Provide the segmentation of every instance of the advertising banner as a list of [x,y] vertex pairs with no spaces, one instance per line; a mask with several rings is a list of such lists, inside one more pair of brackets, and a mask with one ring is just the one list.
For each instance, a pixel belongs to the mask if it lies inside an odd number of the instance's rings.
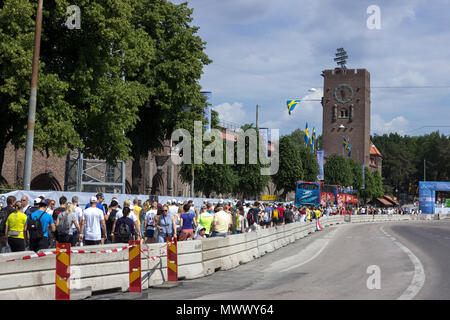
[[316,153],[316,160],[318,164],[319,168],[319,174],[317,177],[318,181],[323,181],[324,179],[324,151],[322,150],[318,150]]

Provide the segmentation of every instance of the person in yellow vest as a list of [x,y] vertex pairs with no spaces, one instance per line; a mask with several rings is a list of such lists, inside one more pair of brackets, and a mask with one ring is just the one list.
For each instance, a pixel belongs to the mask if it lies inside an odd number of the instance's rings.
[[311,221],[311,211],[308,206],[307,208],[306,206],[306,210],[307,218],[306,219]]
[[210,214],[207,210],[207,206],[204,205],[201,207],[201,211],[196,220],[201,227],[205,228],[205,233],[207,237],[209,237],[211,229],[212,223],[214,219],[213,215]]
[[22,203],[18,200],[14,205],[15,211],[9,215],[6,222],[6,226],[5,233],[8,237],[8,243],[10,247],[12,252],[25,251],[25,244],[24,235],[23,231],[27,220],[27,215],[21,212],[22,207]]
[[245,231],[245,226],[244,219],[245,221],[244,214],[244,209],[241,205],[240,207],[236,208],[235,212],[232,215],[232,223],[233,221],[232,228],[232,234],[237,234],[244,233]]
[[320,218],[321,216],[321,211],[316,207],[314,210],[314,211],[316,218]]

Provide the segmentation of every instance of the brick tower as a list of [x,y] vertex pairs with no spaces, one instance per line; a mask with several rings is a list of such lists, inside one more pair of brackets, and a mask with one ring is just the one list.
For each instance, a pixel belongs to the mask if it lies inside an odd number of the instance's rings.
[[333,154],[337,154],[347,157],[347,153],[343,147],[343,137],[347,137],[352,148],[351,153],[351,157],[359,163],[369,167],[370,161],[370,73],[365,69],[346,69],[345,67],[332,70],[325,70],[321,73],[324,78],[324,94],[322,99],[323,113],[323,146],[325,159]]

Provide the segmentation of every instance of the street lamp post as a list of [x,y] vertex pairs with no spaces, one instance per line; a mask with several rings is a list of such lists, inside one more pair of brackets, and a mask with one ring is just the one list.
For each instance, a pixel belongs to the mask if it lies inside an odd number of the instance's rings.
[[24,176],[24,190],[30,190],[32,161],[32,156],[34,140],[35,117],[36,111],[37,90],[38,82],[38,74],[41,36],[42,26],[42,22],[43,0],[38,0],[35,31],[33,60],[32,65],[32,73],[30,97],[29,105],[28,118],[27,131]]

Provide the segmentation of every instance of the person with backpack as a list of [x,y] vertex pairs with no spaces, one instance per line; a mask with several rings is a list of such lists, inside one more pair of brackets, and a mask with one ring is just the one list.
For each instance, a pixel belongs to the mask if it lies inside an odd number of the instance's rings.
[[22,211],[23,204],[19,200],[14,206],[15,211],[10,214],[6,222],[6,228],[5,233],[8,237],[8,243],[10,247],[12,252],[17,252],[25,250],[25,244],[24,235],[23,231],[26,223],[27,217]]
[[117,214],[119,211],[118,206],[119,208],[119,204],[116,200],[112,200],[108,208],[107,213],[105,216],[105,222],[106,226],[107,234],[110,235],[110,239],[105,243],[111,243],[114,236],[113,229],[113,227],[117,220],[118,219]]
[[[58,215],[66,210],[67,199],[65,196],[61,196],[59,200],[59,202],[60,206],[52,211],[52,215],[53,221],[57,222]],[[59,240],[60,238],[58,234],[58,225],[56,225],[57,227],[55,232],[54,235],[56,241],[62,243],[66,243],[68,242],[63,242]],[[67,234],[66,232],[65,235],[61,238],[65,239],[64,238]]]
[[36,252],[40,250],[49,248],[49,226],[51,232],[55,232],[56,228],[53,220],[51,215],[46,212],[47,207],[47,203],[43,200],[39,204],[39,209],[32,213],[28,217],[25,225],[24,232],[28,244],[31,250]]
[[112,233],[114,236],[114,243],[127,243],[134,238],[136,234],[135,229],[135,223],[129,216],[131,210],[130,207],[124,207],[122,211],[122,217],[116,220],[113,226]]
[[258,226],[259,220],[259,215],[260,211],[264,210],[264,207],[259,204],[259,202],[255,202],[252,208],[248,211],[247,215],[247,219],[250,230],[248,231],[255,231],[259,229],[259,224]]
[[286,224],[293,223],[294,221],[294,214],[291,207],[292,206],[286,205],[285,214],[284,213],[285,218],[285,222]]
[[78,223],[78,218],[74,210],[74,206],[72,203],[68,203],[66,207],[65,203],[64,211],[60,212],[57,217],[56,224],[57,236],[58,234],[57,243],[70,243],[73,247],[76,242],[76,238],[74,242],[72,225],[75,225],[76,229],[80,232],[80,227]]
[[14,206],[14,205],[16,201],[16,197],[12,196],[8,196],[7,199],[7,206],[1,209],[0,212],[0,253],[4,246],[7,246],[7,234],[5,233],[6,229],[6,222],[10,214],[15,211]]

